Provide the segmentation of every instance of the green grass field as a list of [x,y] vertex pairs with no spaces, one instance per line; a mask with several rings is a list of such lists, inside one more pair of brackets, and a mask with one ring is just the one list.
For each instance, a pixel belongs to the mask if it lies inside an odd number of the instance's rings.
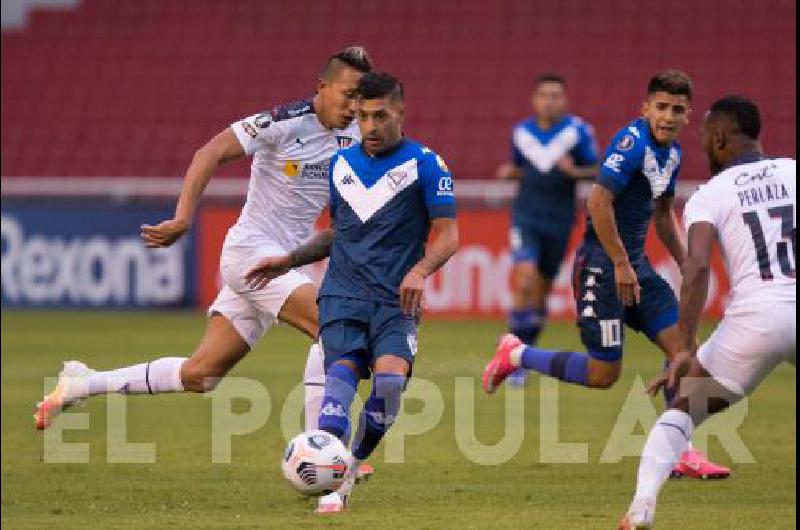
[[[90,462],[85,464],[43,463],[44,437],[32,427],[32,406],[42,396],[43,378],[56,375],[62,359],[77,358],[100,370],[190,352],[204,327],[204,316],[193,313],[2,312],[2,523],[5,528],[57,529],[98,528],[132,529],[197,528],[214,529],[329,526],[396,528],[512,528],[575,529],[612,528],[628,504],[635,482],[637,459],[631,456],[615,464],[597,463],[637,375],[646,381],[662,366],[658,352],[639,335],[629,335],[624,376],[611,391],[595,391],[559,385],[559,441],[588,443],[588,464],[540,463],[540,381],[535,377],[524,391],[524,438],[520,450],[504,464],[487,466],[474,463],[459,450],[455,433],[456,410],[471,405],[466,397],[455,403],[456,377],[474,377],[464,388],[474,390],[475,434],[483,444],[495,444],[504,436],[504,393],[487,398],[479,389],[479,374],[504,323],[478,321],[424,324],[415,375],[434,382],[445,399],[442,419],[431,431],[405,439],[405,464],[385,463],[382,447],[373,457],[376,477],[355,492],[348,514],[323,518],[311,514],[314,503],[295,494],[284,484],[279,463],[285,443],[280,428],[280,411],[287,393],[301,378],[308,341],[287,327],[276,328],[231,374],[260,380],[271,394],[272,412],[265,426],[250,434],[233,437],[231,464],[211,463],[211,399],[196,395],[141,396],[128,399],[128,441],[156,443],[156,464],[107,464],[106,398],[97,398],[71,412],[90,413],[90,429],[65,431],[64,441],[90,443]],[[749,401],[749,413],[738,431],[757,463],[733,464],[734,476],[723,482],[673,481],[664,490],[656,519],[660,528],[690,529],[795,528],[796,507],[796,371],[784,365],[769,377]],[[554,323],[543,336],[543,344],[565,348],[581,348],[573,325]],[[731,458],[713,437],[708,447],[712,458],[729,465]],[[419,412],[421,403],[409,401],[408,414]],[[235,412],[246,412],[248,406],[238,402]],[[629,432],[641,436],[644,431],[639,427]]]

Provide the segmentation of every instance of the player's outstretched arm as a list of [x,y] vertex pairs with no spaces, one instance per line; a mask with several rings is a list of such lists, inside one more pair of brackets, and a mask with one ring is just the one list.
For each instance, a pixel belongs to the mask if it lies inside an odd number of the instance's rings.
[[657,199],[654,215],[654,223],[657,235],[669,252],[677,264],[682,268],[686,255],[686,245],[684,241],[684,234],[675,212],[674,202],[674,197],[670,196],[665,196]]
[[458,227],[455,218],[432,218],[431,225],[434,236],[433,242],[427,245],[424,257],[408,272],[400,286],[399,291],[401,306],[405,314],[416,315],[420,313],[423,298],[424,280],[447,262],[457,251],[459,240]]
[[191,227],[197,205],[209,181],[218,168],[223,164],[244,157],[245,152],[232,129],[227,128],[197,150],[186,172],[181,192],[173,219],[166,220],[156,225],[142,225],[141,230],[141,236],[148,248],[169,247]]
[[614,264],[615,281],[619,298],[626,305],[638,304],[640,300],[640,288],[636,274],[633,269],[626,251],[619,235],[613,208],[614,194],[608,189],[600,185],[594,185],[587,203],[588,209],[597,235],[604,249]]
[[334,235],[334,230],[330,228],[322,231],[306,243],[298,247],[291,253],[281,256],[270,256],[259,261],[245,276],[245,282],[252,289],[260,289],[266,286],[271,280],[284,274],[293,268],[299,267],[322,260],[329,255]]
[[672,358],[666,372],[648,385],[648,392],[654,396],[664,384],[671,389],[676,388],[681,379],[689,371],[697,352],[697,332],[699,323],[707,297],[711,266],[711,257],[713,242],[717,235],[715,227],[710,222],[696,222],[689,227],[687,256],[683,265],[683,280],[680,294],[678,332],[679,350]]
[[713,243],[717,235],[716,229],[710,222],[696,222],[689,227],[687,256],[683,266],[683,278],[680,297],[678,330],[681,349],[694,353],[697,347],[696,339],[698,326],[707,297],[711,266],[711,258]]
[[327,228],[318,233],[317,235],[304,244],[298,247],[289,255],[292,268],[300,267],[315,262],[320,261],[329,256],[334,236],[334,228]]

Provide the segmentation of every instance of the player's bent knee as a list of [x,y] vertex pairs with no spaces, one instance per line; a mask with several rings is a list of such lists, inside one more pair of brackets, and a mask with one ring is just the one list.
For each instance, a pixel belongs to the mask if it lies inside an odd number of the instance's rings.
[[296,314],[295,319],[294,326],[311,337],[314,338],[318,337],[319,333],[319,323],[318,314],[316,310],[312,311],[307,311],[301,314]]
[[512,277],[513,277],[513,285],[515,290],[524,292],[528,292],[532,291],[534,282],[536,278],[536,272],[532,263],[522,263],[514,266]]
[[589,388],[607,389],[613,386],[619,378],[620,372],[618,363],[609,363],[598,361],[592,359],[589,363],[589,367],[587,380]]
[[589,388],[606,389],[611,388],[615,384],[618,379],[618,376],[612,375],[598,375],[600,376],[589,377],[588,383]]
[[376,361],[373,370],[376,374],[379,373],[393,374],[407,376],[410,370],[410,365],[407,360],[401,357],[393,355],[382,355]]
[[691,367],[688,375],[681,379],[677,398],[673,402],[672,407],[682,410],[691,416],[697,426],[711,416],[721,412],[740,400],[742,396],[729,390],[715,380],[695,361],[697,365]]
[[181,366],[181,380],[185,391],[202,393],[213,391],[227,371],[214,368],[208,364],[194,361],[190,358]]
[[319,333],[319,323],[318,310],[316,301],[317,297],[317,288],[312,284],[303,284],[295,289],[286,300],[278,315],[279,319],[284,322],[307,334],[311,339],[316,339]]
[[317,321],[314,321],[302,319],[296,319],[291,321],[284,319],[282,320],[287,323],[293,327],[297,330],[303,333],[313,340],[317,340],[319,336],[319,326]]
[[310,338],[316,339],[319,335],[319,325],[318,321],[314,320],[315,321],[307,321],[303,326],[302,332],[303,330]]

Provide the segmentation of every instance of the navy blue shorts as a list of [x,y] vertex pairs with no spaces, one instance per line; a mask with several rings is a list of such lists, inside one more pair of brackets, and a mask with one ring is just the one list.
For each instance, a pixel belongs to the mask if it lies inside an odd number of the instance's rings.
[[554,233],[518,226],[512,226],[510,233],[510,245],[512,252],[513,263],[528,262],[534,262],[542,276],[551,279],[556,277],[567,250],[572,226],[567,226],[561,231]]
[[319,299],[320,336],[324,351],[325,371],[338,360],[351,360],[359,369],[361,378],[367,378],[376,359],[384,355],[391,355],[403,358],[412,366],[417,350],[418,318],[405,315],[399,305],[392,305],[379,302],[334,296],[324,296]]
[[641,288],[641,300],[638,305],[625,307],[617,296],[613,264],[599,245],[585,245],[577,252],[573,276],[573,288],[577,305],[578,323],[582,341],[591,357],[606,361],[617,361],[622,357],[624,336],[623,323],[635,331],[643,332],[652,342],[665,329],[676,324],[678,320],[678,304],[674,293],[668,283],[658,275],[646,258],[636,260],[633,265]]

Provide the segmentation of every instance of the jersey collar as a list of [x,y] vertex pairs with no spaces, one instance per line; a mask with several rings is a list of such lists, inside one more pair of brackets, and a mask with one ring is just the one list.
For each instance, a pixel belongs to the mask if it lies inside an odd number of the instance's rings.
[[545,135],[553,134],[557,133],[567,125],[570,120],[571,116],[568,114],[564,114],[562,118],[546,129],[542,129],[539,125],[537,117],[535,115],[530,118],[530,122],[538,133]]
[[756,151],[751,151],[753,152],[746,153],[736,158],[729,164],[724,168],[727,169],[736,166],[760,161],[767,158],[763,153]]

